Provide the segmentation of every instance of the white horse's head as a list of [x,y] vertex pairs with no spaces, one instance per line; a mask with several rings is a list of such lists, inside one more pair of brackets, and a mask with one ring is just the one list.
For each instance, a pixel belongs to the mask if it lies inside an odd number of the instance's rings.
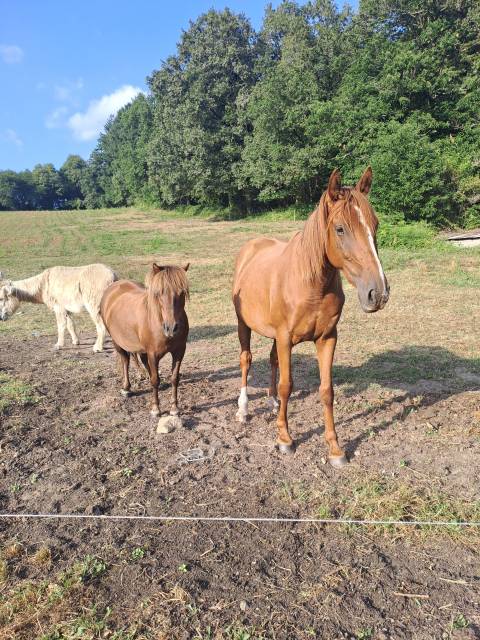
[[0,271],[0,320],[5,321],[13,315],[20,305],[20,301],[16,294],[15,288],[10,280],[6,280]]

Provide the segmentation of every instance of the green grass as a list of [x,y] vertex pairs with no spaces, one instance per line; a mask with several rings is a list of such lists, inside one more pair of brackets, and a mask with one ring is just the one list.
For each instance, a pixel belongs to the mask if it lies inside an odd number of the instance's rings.
[[39,399],[33,388],[28,384],[7,374],[0,372],[0,415],[15,406],[24,406],[36,403]]

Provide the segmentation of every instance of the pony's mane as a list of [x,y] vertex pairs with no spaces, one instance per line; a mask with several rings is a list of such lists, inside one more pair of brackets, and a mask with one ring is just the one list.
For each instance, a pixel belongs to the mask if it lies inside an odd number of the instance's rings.
[[183,293],[188,300],[189,298],[189,287],[186,272],[182,267],[174,266],[165,266],[160,270],[155,272],[153,268],[147,273],[145,280],[145,284],[147,291],[148,306],[155,305],[157,298],[165,293],[171,293],[174,295],[180,295]]
[[357,205],[361,210],[366,223],[374,233],[379,222],[368,200],[353,187],[342,187],[338,199],[334,205],[334,212],[329,218],[326,200],[327,192],[323,193],[319,203],[306,222],[300,236],[300,243],[303,262],[303,274],[305,279],[312,282],[319,278],[327,262],[326,247],[327,233],[333,219],[353,232],[361,225],[358,214],[352,209]]

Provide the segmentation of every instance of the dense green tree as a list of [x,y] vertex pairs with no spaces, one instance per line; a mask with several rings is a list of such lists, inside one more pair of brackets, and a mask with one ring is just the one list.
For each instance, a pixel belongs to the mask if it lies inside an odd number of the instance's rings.
[[84,159],[77,155],[70,155],[66,160],[60,169],[59,173],[63,184],[63,189],[66,207],[80,209],[84,203],[84,195],[86,188],[88,165]]
[[199,17],[182,36],[175,56],[171,56],[148,80],[156,101],[154,134],[150,146],[150,176],[161,200],[169,204],[191,201],[224,205],[244,205],[245,193],[236,185],[235,174],[241,155],[244,133],[239,115],[244,106],[248,91],[254,82],[254,66],[257,48],[256,36],[248,20],[242,15],[236,15],[227,9],[220,12],[212,10]]

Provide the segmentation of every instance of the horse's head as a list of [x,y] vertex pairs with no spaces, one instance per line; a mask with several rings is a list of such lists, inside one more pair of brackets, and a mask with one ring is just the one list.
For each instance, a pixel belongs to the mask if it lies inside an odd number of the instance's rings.
[[165,335],[168,338],[174,337],[180,327],[180,322],[183,316],[186,298],[187,300],[189,296],[189,291],[188,280],[186,274],[189,264],[183,267],[173,266],[160,266],[153,262],[151,271],[147,275],[145,281],[149,296],[148,300],[150,305],[159,307],[162,320],[162,328]]
[[13,315],[20,305],[20,301],[16,294],[15,289],[11,281],[5,279],[2,273],[0,271],[0,320],[4,321]]
[[378,219],[368,199],[368,195],[372,182],[372,169],[368,167],[354,188],[342,187],[339,170],[334,170],[330,177],[327,189],[324,195],[324,218],[326,226],[326,257],[333,266],[342,270],[349,282],[357,288],[360,304],[365,312],[374,312],[384,307],[389,297],[389,287],[377,253],[376,235]]

